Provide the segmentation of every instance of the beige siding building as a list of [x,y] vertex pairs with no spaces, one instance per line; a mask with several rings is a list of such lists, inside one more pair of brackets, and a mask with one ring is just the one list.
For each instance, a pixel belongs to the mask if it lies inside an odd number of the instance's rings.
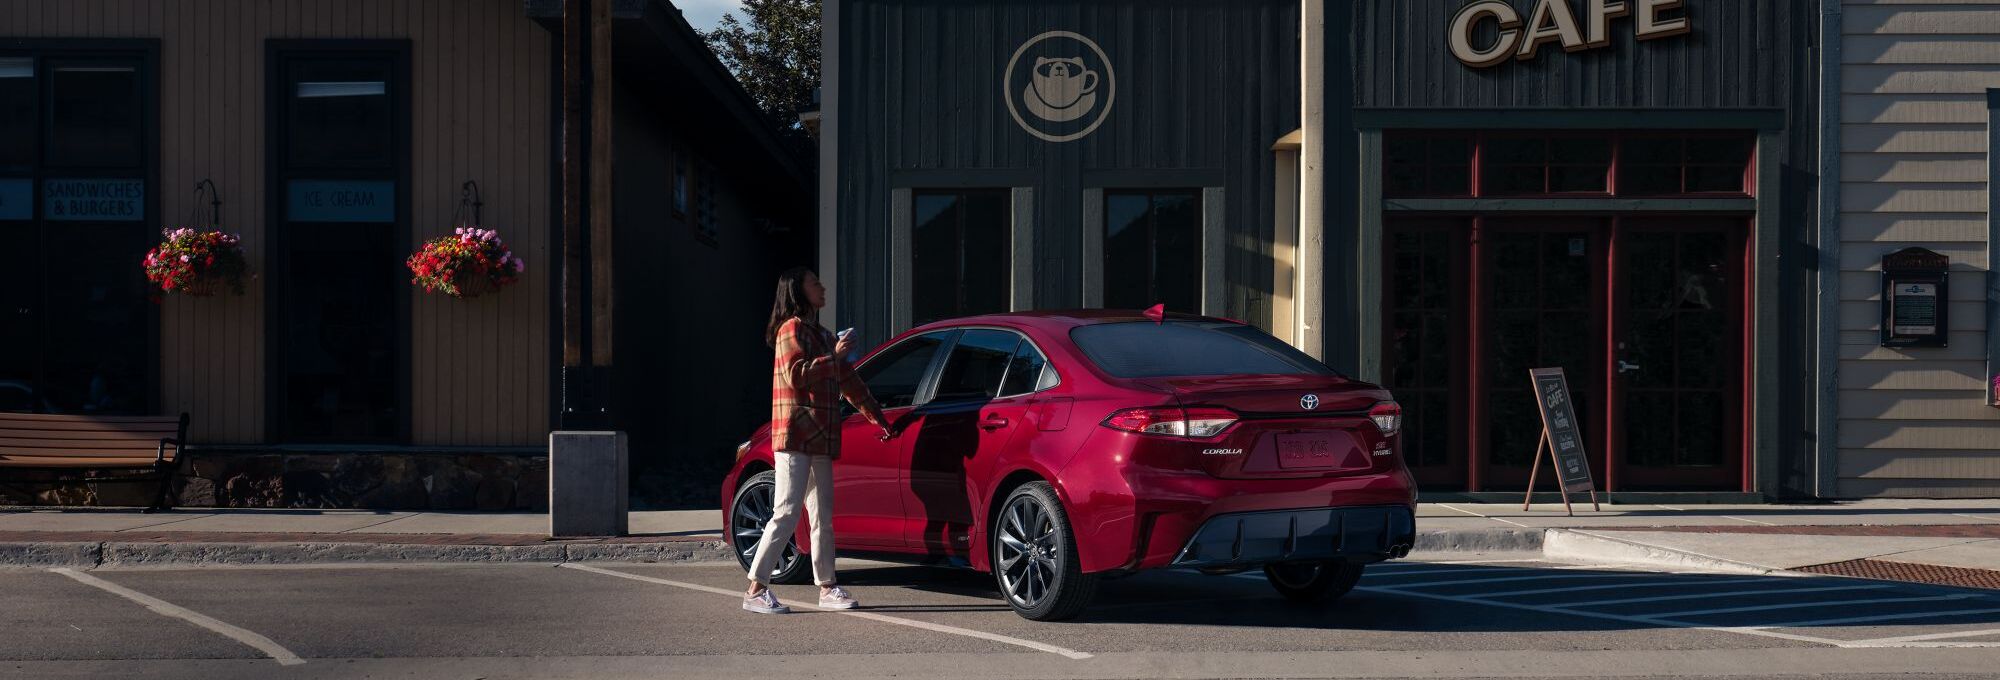
[[[547,434],[563,422],[558,289],[563,254],[557,182],[560,11],[517,0],[0,0],[0,240],[30,252],[0,273],[0,409],[110,415],[189,414],[192,449],[178,486],[181,505],[416,508],[534,508],[546,503]],[[768,351],[758,339],[776,270],[811,260],[809,185],[774,130],[669,1],[619,2],[615,16],[614,233],[620,245],[613,287],[594,293],[626,309],[603,342],[629,348],[614,373],[611,424],[632,434],[635,473],[728,461],[734,445],[767,415]],[[145,281],[141,261],[165,228],[212,228],[241,235],[251,274],[241,295],[163,295]],[[424,242],[470,224],[497,231],[526,267],[515,284],[462,300],[416,287],[403,261]],[[111,487],[40,478],[0,488],[0,504],[122,504]],[[675,381],[722,386],[702,393],[667,387]]]
[[[1993,137],[1989,90],[2000,87],[2000,3],[1952,2],[1914,3],[1846,0],[1842,7],[1839,66],[1839,263],[1837,449],[1836,497],[1963,497],[2000,495],[2000,408],[1992,407],[1996,363],[1990,282],[1995,224],[1989,188]],[[1913,246],[1950,258],[1945,347],[1883,347],[1883,256]]]

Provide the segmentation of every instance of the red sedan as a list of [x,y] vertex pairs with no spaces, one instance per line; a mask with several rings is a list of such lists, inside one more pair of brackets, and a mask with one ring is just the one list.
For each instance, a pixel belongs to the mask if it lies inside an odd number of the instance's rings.
[[[939,322],[911,330],[866,356],[858,370],[901,436],[886,442],[859,416],[848,417],[835,474],[833,527],[841,553],[989,570],[1012,608],[1031,620],[1072,618],[1088,604],[1100,579],[1154,568],[1192,568],[1223,575],[1261,567],[1275,589],[1288,598],[1308,601],[1335,598],[1353,588],[1366,564],[1406,555],[1414,539],[1414,484],[1400,456],[1400,409],[1384,388],[1347,378],[1254,327],[1223,319],[1171,315],[1157,323],[1134,312],[1095,310],[990,315]],[[769,517],[775,481],[768,435],[761,430],[743,445],[722,489],[724,522],[746,569]],[[810,576],[802,524],[776,575],[779,583],[804,583]]]

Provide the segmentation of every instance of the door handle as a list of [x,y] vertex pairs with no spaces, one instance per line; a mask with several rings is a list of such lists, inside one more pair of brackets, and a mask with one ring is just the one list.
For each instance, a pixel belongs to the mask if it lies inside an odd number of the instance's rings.
[[980,421],[979,427],[988,430],[995,430],[1009,426],[1009,420],[1000,416],[988,416]]

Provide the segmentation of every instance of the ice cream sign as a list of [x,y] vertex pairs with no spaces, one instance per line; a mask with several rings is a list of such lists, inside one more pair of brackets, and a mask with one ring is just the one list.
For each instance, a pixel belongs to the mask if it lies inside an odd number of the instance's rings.
[[1615,20],[1630,17],[1635,39],[1645,41],[1687,34],[1692,31],[1690,20],[1682,6],[1685,0],[1584,0],[1581,14],[1572,6],[1572,0],[1536,0],[1526,17],[1508,0],[1477,0],[1462,7],[1451,20],[1447,46],[1456,59],[1473,68],[1490,68],[1511,60],[1532,60],[1544,45],[1558,45],[1566,52],[1576,52],[1610,46]]

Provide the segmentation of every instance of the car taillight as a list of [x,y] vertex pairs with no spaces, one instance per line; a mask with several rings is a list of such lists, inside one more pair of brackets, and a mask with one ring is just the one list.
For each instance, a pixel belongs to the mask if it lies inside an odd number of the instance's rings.
[[1390,437],[1399,433],[1402,416],[1400,405],[1392,401],[1377,402],[1369,411],[1369,417],[1376,425],[1384,437]]
[[1132,432],[1157,435],[1196,438],[1208,438],[1218,435],[1235,423],[1238,418],[1236,413],[1226,408],[1216,407],[1150,407],[1126,409],[1113,414],[1104,421],[1105,426]]

